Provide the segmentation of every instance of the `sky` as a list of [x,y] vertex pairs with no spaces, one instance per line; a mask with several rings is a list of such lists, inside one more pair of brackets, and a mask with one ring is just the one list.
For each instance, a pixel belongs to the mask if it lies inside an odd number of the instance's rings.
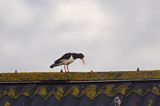
[[153,70],[160,69],[160,15],[159,13],[160,9],[160,0],[0,0],[0,72],[13,72],[16,70],[19,72],[59,72],[64,66],[60,66],[50,70],[49,66],[57,59],[67,52],[72,52],[83,53],[85,56],[86,65],[84,67],[81,63],[79,59],[69,66],[71,72],[77,72],[82,71],[86,72],[95,71],[135,71],[139,66],[141,70]]

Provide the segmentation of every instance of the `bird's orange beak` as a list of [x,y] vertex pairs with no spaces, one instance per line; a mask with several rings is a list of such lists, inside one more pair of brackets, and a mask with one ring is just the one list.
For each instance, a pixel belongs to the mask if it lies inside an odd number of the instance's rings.
[[86,64],[83,58],[81,60],[83,65],[85,65]]

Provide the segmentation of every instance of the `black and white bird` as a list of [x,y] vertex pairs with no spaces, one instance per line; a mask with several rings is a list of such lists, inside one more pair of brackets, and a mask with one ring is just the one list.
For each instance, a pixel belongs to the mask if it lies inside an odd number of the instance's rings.
[[84,56],[82,53],[67,53],[65,54],[54,62],[55,63],[51,65],[50,68],[55,68],[53,67],[64,65],[64,69],[66,73],[68,71],[69,73],[69,70],[68,65],[72,63],[73,62],[75,61],[73,60],[80,59],[81,59],[83,65],[84,63],[85,65]]

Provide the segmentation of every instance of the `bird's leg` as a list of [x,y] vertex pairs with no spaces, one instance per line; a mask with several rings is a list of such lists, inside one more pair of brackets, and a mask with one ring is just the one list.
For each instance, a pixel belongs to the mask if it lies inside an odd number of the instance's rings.
[[67,69],[69,73],[69,69],[67,64]]
[[64,65],[64,69],[66,73],[67,72],[66,67],[66,65]]

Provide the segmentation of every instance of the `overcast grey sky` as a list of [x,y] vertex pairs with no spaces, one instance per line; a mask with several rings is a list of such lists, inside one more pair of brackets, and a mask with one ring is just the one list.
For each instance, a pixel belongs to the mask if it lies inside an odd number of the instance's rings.
[[62,67],[58,67],[54,69],[50,69],[49,66],[58,58],[67,52],[81,52],[85,54],[86,66],[81,65],[79,59],[70,65],[70,71],[91,71],[89,70],[97,71],[136,70],[137,66],[143,69],[160,69],[160,0],[0,0],[0,72],[13,72],[16,68],[19,72],[26,71],[59,71]]

